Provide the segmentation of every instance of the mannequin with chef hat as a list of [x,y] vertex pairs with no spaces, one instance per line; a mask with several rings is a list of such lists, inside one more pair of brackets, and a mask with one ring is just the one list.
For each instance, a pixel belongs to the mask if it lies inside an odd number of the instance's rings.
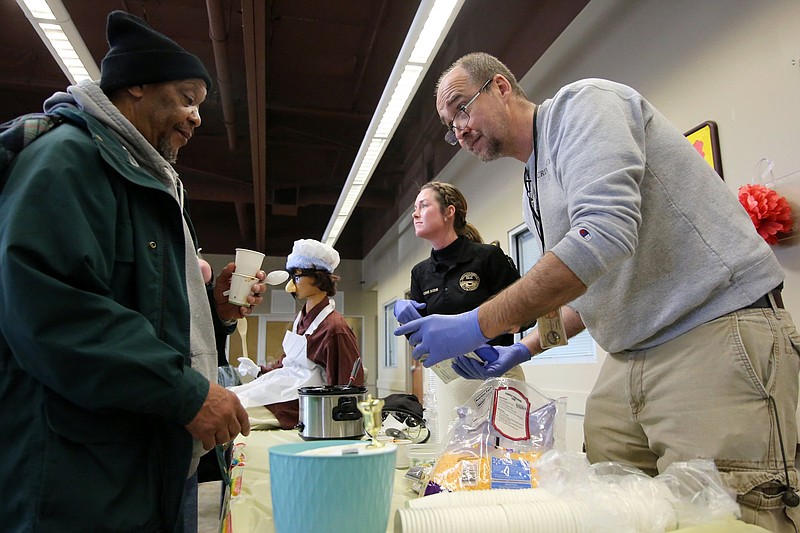
[[[330,246],[312,239],[295,240],[292,252],[287,259],[286,267],[289,277],[285,290],[305,304],[295,319],[291,330],[286,332],[282,345],[284,353],[277,364],[248,384],[231,388],[255,421],[268,423],[273,419],[284,429],[293,429],[298,422],[299,412],[298,388],[331,385],[347,385],[352,370],[359,355],[358,343],[352,330],[340,313],[335,310],[335,303],[331,297],[335,294],[338,277],[333,273],[340,261],[338,252]],[[364,379],[363,370],[359,367],[354,384],[363,385]],[[250,360],[242,362],[256,366]]]

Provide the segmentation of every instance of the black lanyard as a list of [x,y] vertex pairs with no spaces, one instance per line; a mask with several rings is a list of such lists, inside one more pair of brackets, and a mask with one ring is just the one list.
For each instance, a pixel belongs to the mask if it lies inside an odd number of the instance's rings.
[[541,243],[543,254],[545,250],[545,242],[539,203],[538,192],[538,165],[537,161],[538,157],[537,142],[537,121],[538,105],[535,106],[533,117],[533,131],[534,171],[532,180],[526,164],[524,175],[524,182],[532,217],[536,231]]

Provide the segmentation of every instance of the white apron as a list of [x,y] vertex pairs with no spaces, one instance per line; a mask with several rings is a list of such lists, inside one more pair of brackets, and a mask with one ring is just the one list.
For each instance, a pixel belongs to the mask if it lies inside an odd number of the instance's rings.
[[307,341],[306,336],[312,334],[320,324],[335,308],[334,300],[329,300],[329,304],[320,312],[303,335],[295,333],[302,314],[298,314],[294,322],[292,331],[287,331],[282,344],[285,356],[283,360],[283,367],[271,371],[259,377],[250,383],[230,388],[238,397],[245,408],[295,400],[299,398],[298,388],[324,386],[327,382],[325,370],[319,365],[308,359],[307,354]]

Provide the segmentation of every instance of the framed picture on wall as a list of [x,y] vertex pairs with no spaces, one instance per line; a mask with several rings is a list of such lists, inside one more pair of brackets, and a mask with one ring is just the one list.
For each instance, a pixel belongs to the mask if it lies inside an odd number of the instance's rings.
[[706,121],[692,129],[684,134],[698,152],[709,164],[717,173],[724,180],[720,153],[717,126],[715,121]]

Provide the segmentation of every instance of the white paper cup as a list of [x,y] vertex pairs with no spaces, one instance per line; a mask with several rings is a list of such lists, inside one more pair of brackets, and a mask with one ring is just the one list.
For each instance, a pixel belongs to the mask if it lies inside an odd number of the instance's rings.
[[405,469],[410,467],[408,452],[409,447],[412,443],[412,441],[407,439],[396,439],[390,442],[396,445],[398,449],[396,463],[395,467],[398,469]]
[[249,307],[250,305],[247,301],[247,296],[251,293],[252,287],[257,281],[257,278],[253,276],[244,275],[237,272],[232,273],[231,286],[228,296],[228,302],[240,306],[245,306]]
[[402,469],[409,468],[409,459],[408,450],[413,441],[406,439],[397,439],[383,435],[382,435],[377,438],[381,442],[394,444],[397,448],[397,452],[395,468],[398,469]]
[[265,254],[257,251],[241,248],[236,248],[235,263],[236,267],[234,272],[248,276],[256,276],[257,272],[260,270]]

